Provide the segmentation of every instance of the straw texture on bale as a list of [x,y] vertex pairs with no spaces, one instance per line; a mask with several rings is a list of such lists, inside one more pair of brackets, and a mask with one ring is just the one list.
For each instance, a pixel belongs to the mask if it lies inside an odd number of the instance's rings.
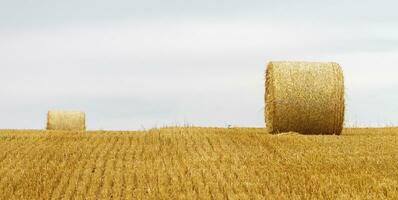
[[81,112],[61,111],[49,111],[47,115],[47,130],[67,130],[82,131],[86,130],[85,121],[85,113]]
[[340,135],[343,129],[345,105],[344,92],[344,82],[343,73],[341,67],[336,63],[331,62],[327,63],[315,62],[270,62],[267,67],[266,74],[266,89],[265,100],[266,106],[265,113],[266,125],[269,133],[296,132],[303,134],[333,134]]

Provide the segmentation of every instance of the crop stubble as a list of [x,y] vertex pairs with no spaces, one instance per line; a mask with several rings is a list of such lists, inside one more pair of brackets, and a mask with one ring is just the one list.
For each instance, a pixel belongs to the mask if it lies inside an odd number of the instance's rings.
[[341,136],[310,136],[294,134],[269,135],[262,129],[172,128],[166,128],[140,132],[69,132],[25,131],[0,131],[0,199],[60,199],[64,198],[83,199],[193,199],[261,199],[265,198],[276,199],[391,199],[398,198],[398,151],[397,147],[398,129],[346,129]]

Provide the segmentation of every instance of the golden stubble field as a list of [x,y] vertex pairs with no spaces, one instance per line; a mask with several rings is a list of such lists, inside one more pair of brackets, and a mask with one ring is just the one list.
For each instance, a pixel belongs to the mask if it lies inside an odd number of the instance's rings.
[[276,135],[267,134],[264,129],[246,129],[188,128],[173,128],[155,129],[139,132],[73,132],[0,130],[0,199],[7,199],[398,199],[398,128],[370,129],[345,129],[341,136],[302,135],[291,133]]

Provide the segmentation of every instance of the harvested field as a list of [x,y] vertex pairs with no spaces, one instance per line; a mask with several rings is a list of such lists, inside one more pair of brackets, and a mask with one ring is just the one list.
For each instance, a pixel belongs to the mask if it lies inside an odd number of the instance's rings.
[[226,199],[398,199],[398,128],[372,129],[346,129],[341,136],[327,135],[302,135],[291,133],[276,135],[267,134],[264,129],[167,128],[138,132],[86,132],[28,131],[4,130],[0,132],[0,199]]

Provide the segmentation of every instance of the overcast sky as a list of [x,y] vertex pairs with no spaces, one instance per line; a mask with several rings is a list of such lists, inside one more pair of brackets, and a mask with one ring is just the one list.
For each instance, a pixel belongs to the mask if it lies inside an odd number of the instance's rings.
[[266,62],[277,60],[334,61],[341,65],[345,73],[347,106],[346,125],[351,126],[380,126],[398,124],[398,14],[396,1],[370,1],[362,0],[344,1],[290,0],[273,1],[261,0],[248,1],[234,0],[203,0],[199,1],[173,0],[164,1],[158,0],[137,1],[73,0],[64,1],[56,0],[0,0],[0,128],[45,128],[46,112],[51,109],[81,110],[87,113],[87,125],[89,129],[136,129],[158,127],[166,125],[237,126],[264,127],[264,74]]

